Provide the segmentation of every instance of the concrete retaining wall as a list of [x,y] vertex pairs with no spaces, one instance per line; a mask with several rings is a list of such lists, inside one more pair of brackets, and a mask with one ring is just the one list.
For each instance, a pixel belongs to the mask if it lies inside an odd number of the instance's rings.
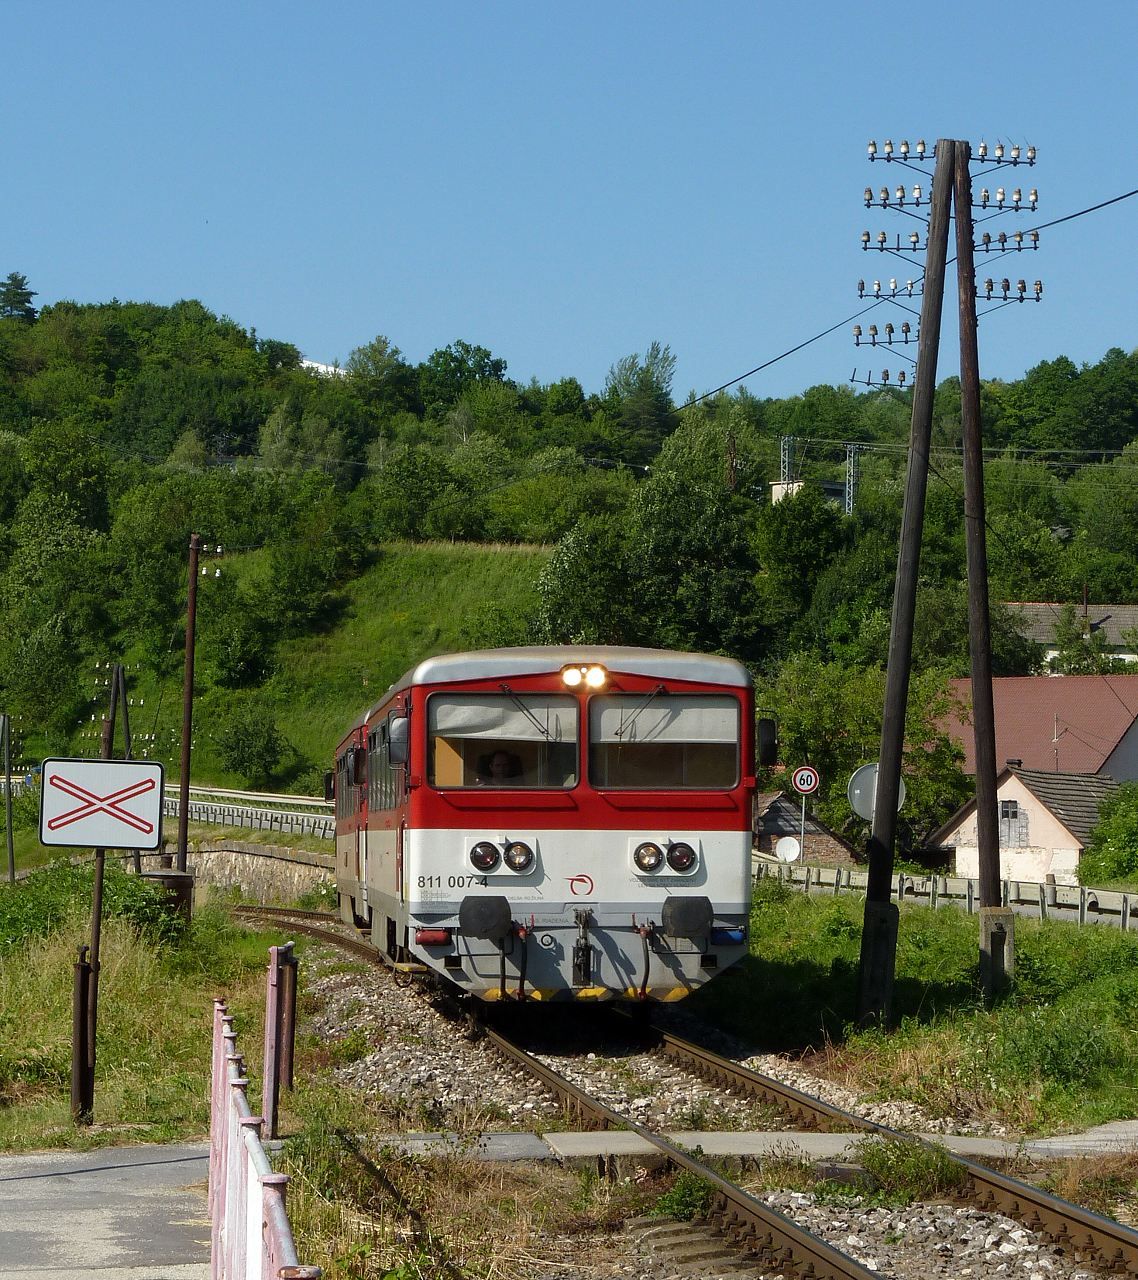
[[[334,857],[301,849],[255,844],[238,840],[191,843],[188,853],[188,862],[195,879],[195,900],[202,903],[213,890],[220,893],[237,888],[245,898],[261,903],[288,903],[324,884],[334,884]],[[148,854],[142,857],[143,870],[157,870],[162,862],[171,860],[169,847],[164,855]]]

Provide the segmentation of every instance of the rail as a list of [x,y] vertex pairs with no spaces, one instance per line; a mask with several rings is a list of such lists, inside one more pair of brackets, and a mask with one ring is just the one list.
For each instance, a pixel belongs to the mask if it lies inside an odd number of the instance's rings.
[[[1126,931],[1138,929],[1135,919],[1138,894],[1083,886],[1071,886],[1006,879],[1001,882],[1002,905],[1019,914],[1045,920],[1056,919],[1084,925],[1107,925]],[[952,906],[974,914],[980,906],[979,879],[939,875],[917,876],[903,872],[893,875],[892,890],[895,900],[922,903],[934,908]],[[849,868],[755,862],[755,882],[772,878],[808,894],[865,893],[868,872]]]
[[209,1212],[211,1223],[211,1280],[237,1280],[250,1275],[268,1280],[321,1280],[322,1268],[299,1264],[284,1199],[289,1176],[274,1172],[261,1140],[262,1117],[253,1114],[247,1098],[248,1081],[243,1057],[237,1050],[233,1021],[224,1000],[215,1000],[213,1013],[209,1193]]

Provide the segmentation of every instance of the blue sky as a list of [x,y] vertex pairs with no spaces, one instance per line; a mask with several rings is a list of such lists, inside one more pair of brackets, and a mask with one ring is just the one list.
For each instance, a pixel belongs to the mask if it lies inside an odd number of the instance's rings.
[[[901,273],[858,246],[862,229],[908,230],[897,216],[864,209],[862,190],[894,176],[866,159],[867,139],[952,137],[1034,143],[1040,161],[1007,185],[1038,186],[1041,207],[1020,226],[1052,220],[1138,187],[1136,104],[1138,5],[1135,0],[1041,1],[1033,6],[743,2],[517,3],[199,3],[193,6],[12,0],[5,8],[0,273],[23,272],[39,302],[197,299],[263,336],[295,342],[309,358],[330,363],[384,333],[414,362],[459,337],[489,347],[519,381],[577,376],[588,391],[600,390],[613,362],[658,338],[677,355],[676,396],[712,389],[854,313],[858,278]],[[1044,280],[1044,303],[1006,308],[980,325],[982,374],[1010,379],[1059,354],[1094,363],[1110,346],[1138,347],[1138,197],[1041,233],[1041,246],[996,273]],[[818,383],[840,384],[875,363],[854,350],[848,326],[745,382],[757,396],[792,395]],[[955,305],[949,295],[940,373],[955,369]]]

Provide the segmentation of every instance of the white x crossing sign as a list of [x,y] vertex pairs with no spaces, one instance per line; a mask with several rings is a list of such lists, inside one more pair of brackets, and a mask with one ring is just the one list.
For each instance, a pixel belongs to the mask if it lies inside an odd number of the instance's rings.
[[156,850],[160,847],[164,770],[160,763],[116,760],[48,759],[43,762],[41,777],[40,840],[43,845]]

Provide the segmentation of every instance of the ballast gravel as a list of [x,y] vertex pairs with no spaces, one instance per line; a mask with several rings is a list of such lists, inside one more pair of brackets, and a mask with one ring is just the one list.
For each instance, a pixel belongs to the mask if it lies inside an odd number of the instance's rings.
[[[501,1129],[503,1119],[519,1127],[539,1130],[560,1117],[560,1107],[481,1044],[464,1040],[454,1024],[415,991],[398,987],[385,972],[344,967],[339,956],[312,948],[305,964],[305,989],[316,1006],[311,1025],[318,1038],[332,1045],[360,1037],[359,1054],[335,1067],[337,1081],[385,1103],[408,1128]],[[958,1280],[1090,1280],[1097,1275],[1014,1221],[999,1215],[952,1205],[919,1205],[898,1209],[843,1202],[838,1206],[798,1192],[773,1192],[759,1198],[881,1276],[909,1280],[943,1276]],[[610,1105],[651,1126],[699,1128],[690,1121],[715,1116],[721,1127],[741,1128],[750,1123],[751,1104],[694,1079],[651,1055],[622,1058],[618,1070],[594,1053],[568,1059],[546,1054],[545,1060],[564,1075],[581,1078]],[[565,1259],[536,1264],[529,1274],[535,1280],[601,1280],[606,1276],[643,1280],[678,1280],[693,1276],[778,1277],[726,1253],[722,1267],[704,1262],[688,1267],[652,1249],[647,1232],[634,1224],[602,1241],[565,1240]],[[862,1103],[851,1091],[809,1074],[785,1058],[761,1055],[745,1059],[746,1065],[884,1124],[929,1132],[955,1130],[952,1121],[942,1122],[905,1103]]]

